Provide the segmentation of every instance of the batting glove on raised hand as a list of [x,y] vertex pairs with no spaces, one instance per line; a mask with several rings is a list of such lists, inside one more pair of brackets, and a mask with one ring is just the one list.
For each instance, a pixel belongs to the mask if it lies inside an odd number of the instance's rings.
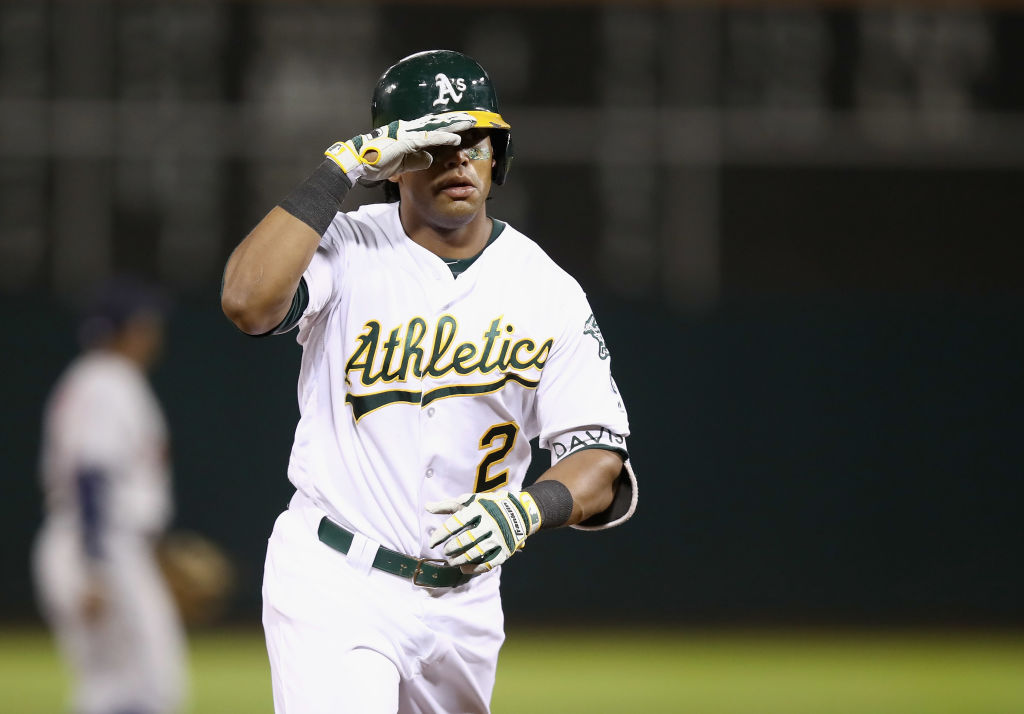
[[492,493],[468,494],[426,505],[427,511],[437,514],[454,514],[429,536],[432,549],[445,542],[444,552],[450,565],[460,566],[464,573],[473,574],[486,572],[503,563],[519,549],[523,548],[526,538],[540,528],[541,519],[539,509],[530,494],[525,492],[518,493],[503,490]]
[[336,163],[348,177],[353,185],[361,179],[365,182],[377,182],[401,173],[425,169],[431,165],[432,157],[425,149],[432,146],[459,145],[462,139],[456,134],[476,126],[476,119],[465,112],[448,112],[440,114],[430,114],[411,121],[398,120],[365,134],[334,144],[325,151],[325,155]]

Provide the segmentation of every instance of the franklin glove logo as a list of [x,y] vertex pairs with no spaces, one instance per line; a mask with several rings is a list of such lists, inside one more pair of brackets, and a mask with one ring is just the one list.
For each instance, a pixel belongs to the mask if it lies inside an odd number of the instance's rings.
[[525,529],[525,525],[520,515],[512,505],[506,501],[500,502],[509,523],[517,540],[525,538],[527,534]]
[[456,102],[460,102],[466,89],[465,78],[457,78],[453,81],[448,76],[443,73],[438,73],[435,78],[435,83],[439,90],[438,98],[434,100],[433,105],[436,106],[440,105],[447,106],[449,101],[449,97]]

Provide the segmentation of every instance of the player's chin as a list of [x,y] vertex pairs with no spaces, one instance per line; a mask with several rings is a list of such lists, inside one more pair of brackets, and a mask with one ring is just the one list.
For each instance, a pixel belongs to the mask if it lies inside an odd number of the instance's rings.
[[448,195],[443,192],[438,194],[435,203],[438,212],[451,217],[470,217],[476,214],[481,208],[484,202],[482,197],[479,191],[474,189],[470,194],[454,198]]

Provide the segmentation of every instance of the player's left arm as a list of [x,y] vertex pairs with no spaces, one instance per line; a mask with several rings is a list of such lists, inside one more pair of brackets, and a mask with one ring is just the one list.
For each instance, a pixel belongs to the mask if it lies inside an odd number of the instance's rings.
[[541,475],[534,484],[522,490],[531,494],[540,508],[542,516],[540,528],[553,528],[579,524],[607,511],[611,507],[615,497],[617,481],[624,468],[624,459],[620,452],[596,448],[582,450],[567,456]]
[[519,492],[507,490],[477,494],[470,494],[427,505],[429,512],[452,515],[431,536],[431,548],[443,544],[449,564],[461,566],[466,573],[485,572],[501,564],[524,546],[526,538],[539,530],[580,524],[610,510],[616,497],[616,486],[625,465],[620,452],[595,448],[580,450],[560,460],[533,484]]
[[449,518],[430,535],[430,547],[443,546],[448,562],[470,573],[484,572],[502,563],[524,546],[526,538],[541,529],[569,526],[592,531],[616,526],[631,518],[637,506],[637,485],[626,448],[628,422],[622,400],[611,374],[609,353],[592,312],[580,289],[573,293],[563,329],[548,358],[537,393],[540,445],[551,451],[554,463],[535,483],[520,491],[509,490],[463,495],[426,506],[431,513],[450,514]]

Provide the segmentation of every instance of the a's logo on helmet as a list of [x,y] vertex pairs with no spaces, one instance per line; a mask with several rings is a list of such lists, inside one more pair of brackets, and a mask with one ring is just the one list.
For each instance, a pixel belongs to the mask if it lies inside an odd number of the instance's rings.
[[443,73],[438,73],[435,78],[435,83],[439,90],[438,97],[433,103],[434,106],[442,105],[446,106],[449,101],[449,97],[456,102],[460,102],[466,89],[465,79],[461,78],[455,78],[454,81]]

